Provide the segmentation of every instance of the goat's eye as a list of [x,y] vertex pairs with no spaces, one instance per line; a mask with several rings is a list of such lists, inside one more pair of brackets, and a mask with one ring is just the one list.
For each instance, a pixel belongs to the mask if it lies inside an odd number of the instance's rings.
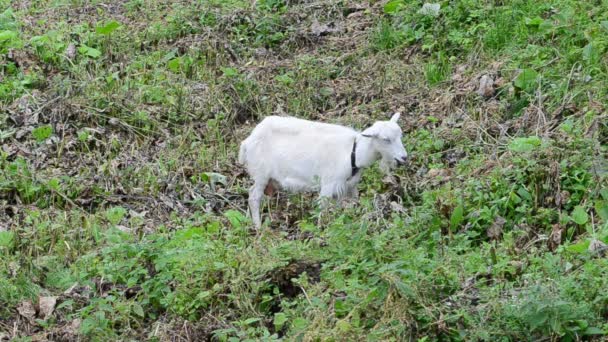
[[390,143],[391,141],[391,140],[387,138],[383,138],[382,140],[386,143]]

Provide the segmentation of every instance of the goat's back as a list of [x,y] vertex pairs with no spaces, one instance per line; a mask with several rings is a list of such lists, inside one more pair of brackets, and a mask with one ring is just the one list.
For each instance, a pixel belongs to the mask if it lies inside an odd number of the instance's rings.
[[257,134],[255,133],[278,135],[290,135],[307,134],[309,133],[321,135],[332,134],[345,134],[350,135],[356,133],[353,129],[343,126],[313,121],[292,117],[272,116],[268,116],[253,130],[252,135]]

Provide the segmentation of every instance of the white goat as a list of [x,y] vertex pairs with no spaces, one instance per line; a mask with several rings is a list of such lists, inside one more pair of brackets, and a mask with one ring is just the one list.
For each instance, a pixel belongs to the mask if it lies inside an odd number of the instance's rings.
[[293,192],[313,190],[320,191],[320,197],[344,198],[358,196],[357,184],[360,180],[361,174],[360,169],[368,167],[381,158],[381,168],[386,172],[397,164],[404,164],[408,155],[401,141],[402,131],[397,123],[400,113],[395,113],[389,121],[378,121],[361,133],[347,127],[305,120],[292,117],[269,116],[256,126],[250,135],[240,144],[239,163],[246,166],[248,172],[254,183],[249,192],[249,206],[252,219],[256,229],[261,227],[259,208],[264,194],[272,195],[278,187]]

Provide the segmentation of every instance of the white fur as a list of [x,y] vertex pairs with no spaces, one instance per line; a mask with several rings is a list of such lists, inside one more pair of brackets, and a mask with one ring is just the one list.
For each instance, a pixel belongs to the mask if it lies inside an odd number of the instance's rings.
[[346,196],[358,197],[356,186],[360,179],[362,169],[353,177],[351,166],[351,153],[354,141],[357,140],[356,157],[356,165],[361,169],[369,166],[377,160],[382,158],[381,167],[386,171],[398,162],[405,162],[407,154],[401,141],[402,132],[397,122],[400,114],[396,113],[389,121],[378,121],[361,133],[347,127],[331,124],[316,122],[290,117],[269,116],[256,126],[250,135],[240,144],[239,163],[245,165],[254,183],[249,192],[249,205],[256,230],[261,226],[259,207],[266,187],[270,182],[289,192],[318,191],[321,197],[342,198]]

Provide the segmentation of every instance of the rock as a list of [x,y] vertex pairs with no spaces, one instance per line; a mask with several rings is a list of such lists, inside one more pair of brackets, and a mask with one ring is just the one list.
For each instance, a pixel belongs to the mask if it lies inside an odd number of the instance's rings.
[[55,308],[57,301],[57,297],[53,296],[46,296],[44,297],[39,297],[39,314],[41,318],[45,320],[49,318],[52,314]]
[[254,51],[255,56],[258,57],[263,57],[268,55],[269,53],[269,52],[266,48],[262,47],[258,48],[257,47]]
[[490,76],[486,75],[485,75],[481,77],[479,87],[477,91],[479,95],[487,98],[493,96],[495,91],[494,88],[494,81]]

